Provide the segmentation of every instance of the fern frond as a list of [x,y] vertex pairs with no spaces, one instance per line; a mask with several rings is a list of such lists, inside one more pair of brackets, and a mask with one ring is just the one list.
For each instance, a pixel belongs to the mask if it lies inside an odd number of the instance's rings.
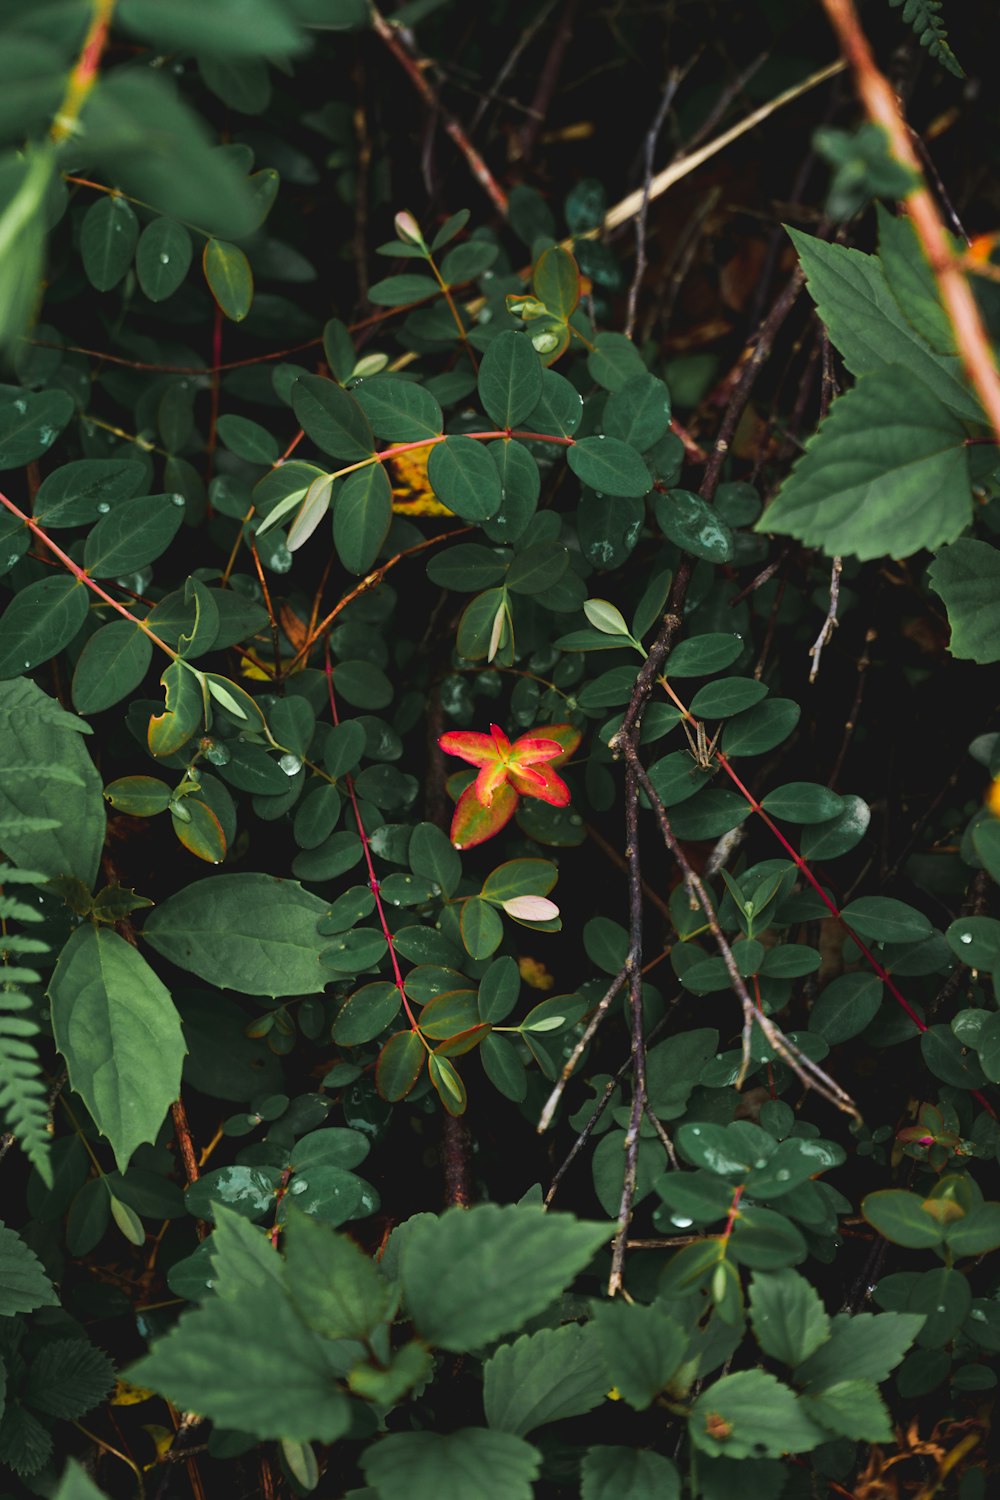
[[888,0],[893,9],[903,6],[903,20],[912,28],[920,43],[938,63],[955,76],[961,78],[966,76],[947,40],[947,33],[941,16],[942,0]]
[[[7,863],[0,865],[0,960],[0,1115],[47,1186],[51,1184],[47,1098],[48,1090],[34,1040],[40,1029],[30,1014],[33,1003],[23,987],[40,982],[40,975],[33,969],[11,961],[18,957],[49,952],[49,945],[42,940],[7,928],[10,921],[29,926],[44,920],[36,908],[11,895],[10,886],[43,884],[47,877],[37,872],[16,869]],[[5,826],[0,823],[0,840]]]

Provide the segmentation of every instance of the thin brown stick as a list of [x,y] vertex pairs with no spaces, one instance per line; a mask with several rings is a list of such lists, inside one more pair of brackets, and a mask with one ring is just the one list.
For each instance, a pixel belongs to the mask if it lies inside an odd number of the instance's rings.
[[1000,377],[974,296],[959,259],[954,253],[927,185],[896,95],[876,63],[868,40],[861,27],[853,0],[821,0],[844,53],[854,73],[859,95],[870,120],[886,132],[893,155],[916,178],[916,185],[903,201],[936,279],[942,302],[954,334],[957,350],[996,437],[1000,441]]
[[633,277],[629,288],[625,334],[631,338],[634,330],[639,290],[648,265],[647,248],[647,222],[649,201],[657,143],[668,113],[685,71],[675,66],[670,70],[656,114],[644,141],[644,171],[642,199],[635,221],[636,247],[636,261]]
[[579,0],[567,0],[560,18],[547,55],[540,71],[536,88],[531,104],[531,116],[517,135],[517,154],[520,160],[526,163],[532,155],[539,133],[553,99],[567,49],[572,36],[575,17],[579,6]]
[[375,32],[399,63],[428,108],[441,119],[445,130],[465,159],[475,179],[487,194],[496,209],[506,218],[508,210],[507,195],[496,181],[481,155],[472,144],[458,120],[445,110],[426,76],[426,62],[413,56],[403,41],[399,28],[393,25],[373,9],[372,22]]
[[643,938],[641,872],[638,827],[638,788],[631,763],[626,772],[626,856],[628,866],[629,924],[629,944],[626,962],[632,1029],[631,1045],[632,1099],[630,1115],[624,1142],[625,1168],[618,1218],[618,1231],[613,1242],[611,1270],[608,1285],[608,1296],[615,1296],[622,1288],[626,1240],[634,1208],[642,1120],[647,1109],[646,1056],[642,1003],[642,942]]
[[827,613],[820,631],[809,651],[811,666],[809,676],[810,684],[814,683],[819,671],[822,652],[832,637],[833,632],[839,623],[837,618],[842,567],[842,557],[835,555],[832,565],[829,592],[829,603]]

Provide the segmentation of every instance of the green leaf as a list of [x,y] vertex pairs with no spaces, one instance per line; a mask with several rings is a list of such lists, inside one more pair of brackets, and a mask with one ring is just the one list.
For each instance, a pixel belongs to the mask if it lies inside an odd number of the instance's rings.
[[893,1428],[890,1415],[874,1383],[866,1380],[843,1380],[832,1384],[804,1398],[803,1405],[813,1419],[833,1434],[858,1441],[871,1442],[888,1442],[892,1438]]
[[429,276],[418,274],[402,274],[387,277],[373,284],[368,290],[368,300],[377,306],[398,307],[422,301],[439,293],[438,283]]
[[667,658],[666,669],[667,676],[681,678],[708,676],[724,670],[740,657],[747,645],[739,634],[726,632],[711,632],[680,642]]
[[664,382],[648,372],[630,380],[612,392],[605,406],[603,424],[606,435],[619,439],[644,453],[669,431],[671,415],[670,395]]
[[773,1270],[799,1263],[806,1258],[808,1246],[800,1230],[785,1216],[773,1210],[755,1205],[740,1209],[729,1245],[730,1258],[740,1264],[756,1269]]
[[35,498],[34,517],[48,530],[96,521],[103,512],[98,508],[103,504],[109,508],[120,501],[132,498],[144,484],[146,472],[142,464],[115,459],[101,460],[86,459],[69,462],[56,469],[43,480]]
[[375,464],[360,469],[343,480],[335,495],[333,517],[333,535],[335,548],[344,568],[356,574],[364,574],[371,568],[383,545],[392,520],[392,493],[390,480],[383,465]]
[[491,1428],[523,1436],[544,1424],[587,1412],[602,1403],[608,1384],[604,1360],[592,1328],[571,1324],[558,1328],[543,1329],[499,1348],[484,1366],[483,1402],[487,1423]]
[[305,38],[293,17],[295,13],[276,0],[254,0],[253,25],[248,25],[245,5],[239,0],[216,0],[208,8],[198,0],[174,0],[166,13],[156,0],[121,0],[119,22],[127,30],[165,51],[192,51],[227,57],[289,57],[304,50]]
[[537,402],[525,419],[525,425],[528,430],[563,437],[572,437],[579,426],[583,413],[583,397],[566,378],[551,370],[543,369],[540,395]]
[[73,640],[88,614],[88,590],[74,578],[58,573],[30,584],[15,595],[0,620],[0,679],[9,679],[31,670],[53,657]]
[[135,258],[136,272],[141,289],[152,302],[159,303],[172,296],[185,280],[193,258],[193,246],[190,234],[185,227],[169,217],[160,216],[147,225],[139,238]]
[[538,403],[542,392],[542,365],[526,334],[509,330],[501,333],[490,343],[483,357],[478,376],[479,397],[488,416],[499,428],[510,429],[523,421]]
[[[0,836],[5,854],[16,864],[52,876],[68,876],[81,881],[88,891],[92,888],[99,868],[106,827],[101,781],[81,738],[90,731],[86,723],[63,709],[28,678],[0,683],[0,762],[6,770],[0,782]],[[18,819],[43,825],[18,828]]]
[[959,358],[936,354],[906,318],[890,290],[877,257],[819,240],[796,230],[788,230],[807,278],[809,290],[832,340],[852,374],[858,377],[893,366],[897,368],[886,379],[913,387],[909,375],[932,392],[964,421],[982,422],[982,408],[968,387]]
[[432,394],[417,382],[380,376],[359,383],[352,392],[378,437],[394,443],[409,443],[440,435],[443,429],[443,420],[440,406]]
[[532,1481],[537,1477],[541,1464],[541,1453],[521,1438],[509,1433],[466,1427],[446,1436],[428,1432],[393,1433],[369,1444],[360,1459],[362,1470],[377,1500],[397,1500],[404,1494],[408,1500],[532,1500]]
[[916,944],[931,936],[933,929],[927,918],[908,904],[889,897],[862,897],[850,903],[842,909],[841,916],[850,927],[864,937],[882,942]]
[[147,637],[138,627],[125,620],[116,620],[100,628],[87,642],[77,661],[72,680],[72,697],[75,708],[81,713],[87,714],[99,712],[128,696],[138,687],[148,670],[152,657],[152,647]]
[[0,470],[19,468],[39,458],[49,449],[66,426],[75,411],[72,399],[66,392],[56,389],[38,392],[21,391],[16,387],[5,387],[0,394]]
[[767,699],[733,717],[725,727],[723,738],[723,749],[729,757],[762,754],[780,744],[792,733],[801,715],[801,706],[792,699]]
[[839,976],[826,986],[815,1003],[809,1021],[810,1029],[819,1033],[831,1045],[838,1044],[861,1032],[874,1018],[880,1007],[882,995],[882,981],[874,974],[859,972]]
[[946,1231],[946,1241],[952,1253],[960,1257],[986,1254],[1000,1247],[1000,1203],[988,1202],[977,1205],[961,1219],[950,1224]]
[[887,1312],[880,1314],[839,1314],[831,1320],[830,1338],[797,1369],[796,1380],[802,1385],[819,1389],[845,1379],[869,1379],[877,1384],[883,1382],[900,1362],[919,1332],[924,1320],[922,1316],[906,1313]]
[[[377,1367],[372,1364],[358,1364],[349,1372],[348,1381],[351,1391],[371,1401],[387,1405],[396,1404],[413,1387],[427,1382],[434,1368],[431,1353],[419,1341],[413,1340],[392,1353],[387,1365]],[[374,1491],[365,1491],[371,1496]]]
[[818,1349],[829,1337],[830,1323],[818,1293],[806,1278],[791,1268],[776,1271],[754,1272],[751,1279],[750,1315],[755,1337],[764,1353],[788,1366],[798,1366]]
[[951,629],[950,650],[953,656],[970,659],[983,664],[1000,660],[1000,551],[988,542],[962,537],[944,549],[931,561],[928,576],[931,586],[944,600]]
[[884,1189],[869,1194],[862,1200],[861,1209],[863,1216],[879,1233],[894,1243],[913,1248],[928,1248],[942,1243],[945,1237],[944,1227],[924,1206],[924,1201],[917,1193],[896,1189]]
[[[462,940],[468,954],[474,959],[486,959],[498,948],[503,936],[503,924],[498,914],[488,902],[475,897],[466,900],[462,907],[460,925]],[[463,842],[468,843],[467,837]]]
[[362,462],[374,452],[374,435],[367,417],[355,398],[331,380],[319,376],[302,375],[292,385],[291,401],[296,417],[312,441],[325,452],[350,463]]
[[591,1312],[596,1338],[603,1355],[609,1383],[620,1391],[622,1398],[637,1410],[645,1410],[668,1383],[683,1361],[688,1342],[688,1333],[670,1314],[661,1302],[650,1306],[617,1300],[609,1302],[591,1302]]
[[569,252],[558,246],[552,246],[543,252],[533,267],[532,287],[536,296],[556,318],[566,322],[580,301],[580,275],[575,259]]
[[654,1452],[634,1448],[602,1446],[588,1449],[580,1470],[580,1500],[681,1500],[681,1483],[679,1472],[672,1461]]
[[437,883],[446,897],[453,894],[461,878],[461,859],[442,830],[432,823],[422,822],[414,827],[409,846],[409,863],[413,873]]
[[955,540],[970,522],[972,511],[971,481],[964,427],[922,382],[898,368],[868,374],[835,403],[775,499],[756,524],[755,531],[791,535],[810,546],[820,546],[829,554],[852,554],[865,561],[886,554],[899,558]]
[[110,291],[123,279],[131,263],[139,233],[138,221],[134,212],[124,198],[114,194],[101,197],[88,208],[81,225],[80,248],[84,269],[91,284],[100,292]]
[[88,535],[84,551],[84,566],[89,573],[104,577],[115,577],[136,571],[159,557],[167,548],[177,533],[184,518],[184,498],[176,494],[140,497],[122,502],[101,519]]
[[583,607],[584,613],[592,626],[603,634],[618,637],[624,637],[626,641],[630,640],[627,623],[619,610],[607,600],[596,598],[586,600]]
[[814,824],[823,823],[838,816],[842,809],[842,798],[824,785],[808,782],[789,782],[767,795],[761,804],[770,815],[780,820],[804,824]]
[[170,1104],[179,1096],[182,1062],[187,1050],[170,994],[137,950],[110,928],[86,926],[74,930],[62,951],[49,985],[53,1031],[58,1049],[66,1060],[73,1089],[82,1096],[99,1130],[111,1143],[119,1169],[123,1171],[139,1144],[154,1141]]
[[693,556],[715,563],[727,563],[733,555],[734,541],[732,531],[711,506],[696,494],[679,489],[671,489],[668,495],[659,493],[654,497],[654,510],[661,532],[683,550]]
[[280,452],[276,437],[258,423],[238,415],[224,415],[217,420],[217,432],[220,439],[231,451],[249,463],[270,466],[277,462]]
[[235,245],[219,239],[210,238],[204,247],[202,265],[207,284],[219,308],[226,317],[237,322],[244,320],[252,307],[254,295],[253,273],[245,253]]
[[[350,1046],[359,1045],[374,1039],[394,1020],[401,1007],[402,997],[396,984],[384,981],[378,981],[363,986],[348,997],[335,1019],[332,1030],[333,1039],[342,1045]],[[344,958],[343,972],[351,974],[368,965],[363,962],[368,954],[362,954],[359,961],[354,959],[351,952],[351,941],[357,934],[350,931],[334,941],[341,944]],[[374,956],[376,961],[385,951],[384,938]],[[330,949],[324,949],[324,961]]]
[[8,1318],[20,1313],[27,1313],[44,1306],[59,1306],[59,1298],[36,1256],[15,1231],[0,1222],[0,1317]]
[[376,1085],[383,1098],[394,1101],[404,1098],[416,1084],[421,1074],[426,1054],[426,1049],[418,1032],[410,1030],[395,1033],[384,1045],[377,1060],[375,1074]]
[[707,684],[696,693],[689,706],[691,714],[704,719],[729,718],[755,705],[766,696],[768,689],[767,685],[753,678],[730,677]]
[[847,852],[858,844],[867,831],[871,818],[870,806],[859,797],[849,794],[841,797],[842,810],[828,821],[819,822],[804,829],[800,841],[800,852],[806,860],[829,860]]
[[988,818],[977,826],[973,832],[973,844],[975,851],[988,871],[996,881],[1000,882],[1000,819]]
[[142,935],[159,954],[221,989],[233,989],[248,995],[276,996],[320,993],[328,980],[319,959],[328,942],[317,933],[317,922],[329,906],[295,882],[253,872],[214,875],[174,892],[147,917]]
[[902,314],[926,343],[938,354],[954,355],[956,350],[954,329],[942,305],[938,285],[929,261],[911,220],[907,215],[893,215],[880,203],[875,204],[879,235],[879,261],[888,286]]
[[52,1493],[54,1500],[106,1500],[104,1493],[98,1489],[86,1473],[73,1459],[69,1459],[60,1481]]
[[336,1387],[338,1368],[329,1344],[303,1326],[281,1289],[245,1287],[228,1298],[210,1297],[197,1309],[184,1313],[168,1335],[154,1342],[151,1351],[126,1373],[131,1382],[160,1391],[182,1409],[201,1412],[220,1425],[264,1439],[334,1442],[346,1432],[351,1422],[351,1402]]
[[918,1344],[924,1347],[939,1348],[949,1344],[965,1322],[972,1307],[972,1291],[967,1277],[951,1267],[939,1267],[917,1275],[907,1300],[907,1312],[923,1315],[925,1321],[917,1337]]
[[500,509],[503,498],[499,476],[493,460],[482,444],[464,436],[446,437],[431,450],[428,468],[428,478],[437,498],[463,520],[475,523],[488,519]]
[[647,373],[642,357],[631,340],[621,333],[601,330],[595,337],[593,351],[588,355],[587,364],[588,373],[603,388],[613,392],[623,387],[630,381]]
[[921,1033],[920,1046],[924,1062],[934,1075],[953,1087],[972,1089],[981,1088],[987,1080],[975,1054],[968,1051],[947,1025],[932,1025]]
[[36,1411],[54,1418],[74,1420],[101,1403],[114,1386],[114,1368],[109,1358],[85,1338],[59,1338],[44,1345],[38,1352],[30,1367],[23,1393],[25,1402]]
[[803,1404],[788,1387],[769,1374],[758,1369],[725,1376],[714,1382],[698,1396],[689,1414],[688,1429],[692,1441],[699,1450],[712,1456],[740,1459],[806,1452],[826,1440],[827,1434],[810,1419]]
[[643,497],[652,487],[652,477],[643,459],[635,448],[614,437],[592,436],[577,440],[567,451],[567,463],[581,481],[599,493],[625,497]]
[[366,1340],[371,1337],[390,1312],[393,1295],[390,1284],[379,1273],[371,1259],[349,1238],[295,1210],[287,1215],[284,1242],[289,1292],[297,1311],[307,1325],[325,1338]]
[[[610,1238],[610,1226],[574,1220],[568,1215],[544,1212],[540,1206],[483,1204],[469,1210],[451,1209],[439,1218],[419,1218],[412,1226],[405,1241],[401,1270],[405,1300],[420,1335],[434,1346],[457,1352],[475,1349],[489,1340],[514,1331],[547,1306]],[[440,1275],[445,1265],[449,1275]]]

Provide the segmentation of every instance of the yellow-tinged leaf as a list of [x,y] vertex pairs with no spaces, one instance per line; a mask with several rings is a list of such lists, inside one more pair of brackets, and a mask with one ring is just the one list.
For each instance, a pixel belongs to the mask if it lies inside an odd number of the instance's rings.
[[554,977],[547,969],[544,963],[531,957],[526,956],[516,959],[521,980],[531,988],[543,992],[551,991],[556,983]]
[[156,1392],[145,1388],[133,1385],[126,1381],[119,1378],[110,1399],[110,1404],[118,1406],[126,1406],[138,1404],[155,1398]]
[[437,499],[432,490],[428,478],[428,465],[431,446],[399,454],[391,460],[393,482],[392,489],[392,508],[395,513],[404,515],[453,516],[452,512]]

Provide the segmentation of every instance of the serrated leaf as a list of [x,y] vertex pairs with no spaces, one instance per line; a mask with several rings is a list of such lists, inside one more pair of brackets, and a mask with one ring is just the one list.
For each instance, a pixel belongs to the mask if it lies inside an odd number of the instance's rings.
[[751,1280],[750,1315],[755,1337],[764,1353],[788,1366],[799,1366],[829,1338],[830,1322],[818,1293],[806,1278],[790,1267],[778,1271],[754,1272]]
[[902,369],[870,372],[834,404],[775,499],[756,524],[755,531],[791,535],[808,545],[821,547],[829,554],[850,554],[866,560],[886,554],[899,558],[955,540],[972,519],[971,482],[964,428],[929,388]]
[[[405,1241],[401,1270],[405,1299],[419,1334],[433,1345],[456,1352],[475,1349],[490,1339],[516,1330],[536,1313],[541,1311],[587,1263],[596,1249],[610,1238],[611,1226],[578,1221],[567,1215],[546,1213],[539,1207],[522,1205],[501,1207],[487,1203],[468,1210],[451,1209],[439,1218],[417,1220]],[[448,1277],[441,1277],[441,1266],[448,1266]]]
[[602,1403],[608,1384],[604,1358],[592,1328],[571,1324],[559,1328],[543,1329],[499,1348],[484,1366],[483,1404],[489,1427],[523,1436],[546,1423],[587,1412]]
[[751,1370],[725,1376],[712,1383],[696,1399],[689,1415],[688,1428],[691,1440],[698,1449],[712,1456],[742,1459],[810,1451],[828,1438],[826,1432],[810,1419],[804,1406],[789,1387],[763,1371]]
[[953,656],[970,659],[983,664],[1000,660],[1000,551],[989,543],[964,536],[941,550],[931,563],[928,576],[932,588],[944,600],[951,629],[950,650]]
[[878,258],[838,244],[829,244],[797,230],[788,230],[806,275],[809,292],[830,335],[851,373],[858,377],[892,366],[909,387],[911,377],[934,393],[950,409],[965,421],[982,422],[982,409],[969,388],[959,358],[936,354],[907,320],[888,287]]
[[675,1464],[669,1459],[651,1451],[624,1447],[601,1446],[590,1448],[581,1466],[580,1475],[581,1483],[580,1500],[681,1500],[681,1479]]
[[44,1306],[59,1306],[59,1299],[39,1260],[14,1230],[0,1223],[0,1316],[7,1318],[20,1313],[27,1313]]
[[411,1500],[495,1500],[532,1500],[532,1484],[541,1466],[541,1453],[521,1438],[505,1432],[494,1432],[480,1428],[463,1428],[446,1436],[428,1432],[395,1432],[368,1445],[361,1459],[362,1470],[377,1500],[398,1500],[403,1493]]
[[150,1352],[126,1373],[131,1382],[160,1391],[184,1410],[197,1410],[224,1427],[250,1433],[261,1439],[332,1442],[343,1435],[350,1425],[351,1404],[336,1386],[337,1367],[329,1344],[304,1326],[279,1288],[244,1288],[228,1298],[210,1297],[197,1309],[184,1314],[168,1335],[154,1342]]

